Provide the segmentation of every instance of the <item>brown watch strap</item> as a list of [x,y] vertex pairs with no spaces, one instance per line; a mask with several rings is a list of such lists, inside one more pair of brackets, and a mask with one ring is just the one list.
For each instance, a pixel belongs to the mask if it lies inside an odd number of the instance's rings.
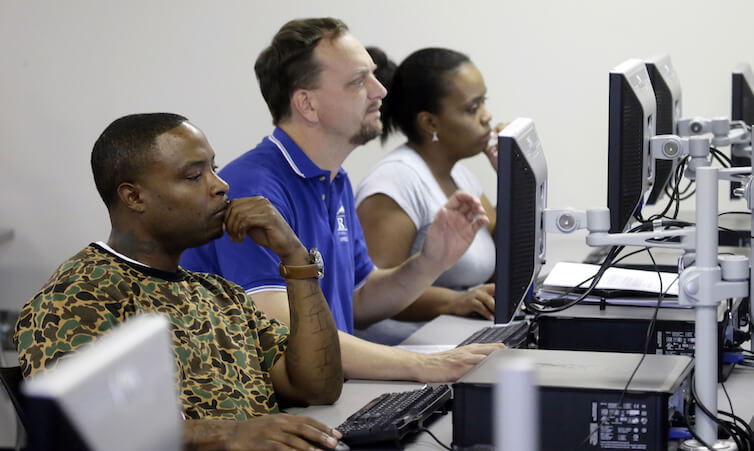
[[285,265],[281,260],[279,267],[280,275],[287,279],[310,279],[308,278],[321,279],[324,275],[324,267],[322,257],[320,253],[315,247],[309,250],[309,258],[310,264],[293,266]]
[[287,279],[307,279],[312,278],[316,279],[319,278],[319,268],[317,264],[312,264],[296,266],[287,266],[280,261],[279,270],[281,276]]

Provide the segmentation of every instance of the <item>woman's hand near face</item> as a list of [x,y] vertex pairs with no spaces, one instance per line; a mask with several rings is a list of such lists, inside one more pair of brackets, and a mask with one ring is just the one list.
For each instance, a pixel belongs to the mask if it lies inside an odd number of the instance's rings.
[[498,169],[498,151],[497,136],[509,123],[498,123],[490,134],[491,140],[491,144],[485,149],[485,153],[495,171],[499,170]]

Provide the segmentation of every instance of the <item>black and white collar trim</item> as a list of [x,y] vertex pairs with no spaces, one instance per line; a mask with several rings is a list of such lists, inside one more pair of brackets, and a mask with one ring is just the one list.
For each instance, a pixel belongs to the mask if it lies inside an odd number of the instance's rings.
[[306,178],[302,171],[298,167],[293,160],[290,154],[283,144],[274,136],[271,133],[268,137],[269,140],[278,147],[282,154],[293,170],[296,174],[303,178]]
[[184,271],[179,268],[177,272],[170,272],[151,267],[128,257],[114,250],[105,241],[98,241],[92,244],[93,246],[98,248],[103,251],[111,254],[135,269],[144,274],[150,276],[173,282],[182,281],[185,277]]

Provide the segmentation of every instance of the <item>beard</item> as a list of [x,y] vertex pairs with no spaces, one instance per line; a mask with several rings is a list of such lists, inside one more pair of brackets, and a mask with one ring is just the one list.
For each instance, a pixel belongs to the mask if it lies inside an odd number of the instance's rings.
[[364,122],[362,123],[358,132],[350,138],[349,143],[356,146],[362,145],[381,135],[383,128],[382,121],[378,119],[372,122]]

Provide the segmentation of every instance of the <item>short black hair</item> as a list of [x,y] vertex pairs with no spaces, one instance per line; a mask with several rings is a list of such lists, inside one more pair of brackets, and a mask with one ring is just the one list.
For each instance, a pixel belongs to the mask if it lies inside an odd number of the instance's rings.
[[125,116],[115,120],[106,128],[95,142],[91,156],[91,164],[95,184],[100,195],[108,209],[113,205],[117,197],[117,190],[119,185],[124,182],[133,181],[141,169],[151,161],[151,152],[155,147],[155,141],[158,136],[189,120],[183,116],[171,113],[145,113]]
[[387,88],[388,94],[383,100],[381,111],[383,126],[382,142],[384,142],[389,134],[398,129],[412,142],[421,143],[423,138],[419,132],[416,120],[419,113],[424,111],[436,114],[441,111],[441,100],[450,94],[448,74],[458,69],[461,65],[471,61],[467,55],[453,50],[442,48],[425,48],[412,53],[397,66],[378,48],[371,47],[367,49],[378,67],[375,74],[380,82]]
[[314,89],[318,83],[321,67],[314,57],[314,49],[323,38],[333,39],[349,29],[340,19],[330,18],[309,18],[289,21],[275,34],[270,45],[260,53],[256,61],[254,68],[261,92],[271,114],[275,125],[290,116],[290,97],[296,89]]

